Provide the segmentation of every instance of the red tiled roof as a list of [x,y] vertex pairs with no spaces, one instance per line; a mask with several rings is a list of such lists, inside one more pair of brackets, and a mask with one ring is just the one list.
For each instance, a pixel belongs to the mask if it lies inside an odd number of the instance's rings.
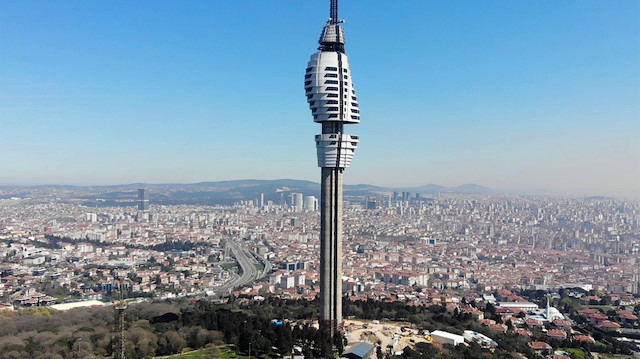
[[601,328],[616,329],[620,328],[621,326],[617,323],[609,321],[603,321],[600,325]]
[[551,349],[551,346],[548,344],[544,342],[538,341],[536,341],[529,344],[532,349],[538,350]]
[[595,339],[592,337],[588,335],[576,335],[574,338],[575,340],[580,341],[586,342],[595,343]]

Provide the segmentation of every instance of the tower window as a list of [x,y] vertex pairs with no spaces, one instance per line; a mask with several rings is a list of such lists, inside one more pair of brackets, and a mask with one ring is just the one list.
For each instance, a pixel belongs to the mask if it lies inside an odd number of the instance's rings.
[[311,77],[313,75],[311,74],[306,74],[305,77],[305,79],[307,79]]
[[338,87],[327,87],[326,90],[329,91],[337,91],[339,90]]
[[313,67],[308,67],[307,69],[306,67],[306,72],[309,72],[313,70]]
[[337,111],[340,109],[337,107],[331,107],[327,108],[327,111]]
[[357,103],[353,103],[352,101],[351,105],[355,107],[359,107]]
[[305,92],[308,92],[312,90],[312,87],[307,87],[306,89],[305,87]]
[[359,113],[360,112],[356,109],[351,109],[351,112],[355,113]]
[[329,100],[328,99],[327,104],[338,104],[338,101],[336,100]]
[[338,97],[340,96],[338,94],[330,93],[326,95],[328,96],[327,97],[333,98]]
[[355,120],[358,120],[359,118],[359,116],[353,115],[351,115],[351,118]]
[[307,85],[311,84],[312,81],[310,79],[309,81],[305,81],[305,85]]
[[336,80],[327,80],[326,79],[325,84],[337,84],[340,83]]
[[336,71],[338,70],[337,67],[325,67],[325,71]]
[[327,117],[330,118],[336,118],[339,116],[336,114],[331,114]]
[[323,77],[327,77],[336,78],[339,76],[337,74],[333,73],[328,73]]

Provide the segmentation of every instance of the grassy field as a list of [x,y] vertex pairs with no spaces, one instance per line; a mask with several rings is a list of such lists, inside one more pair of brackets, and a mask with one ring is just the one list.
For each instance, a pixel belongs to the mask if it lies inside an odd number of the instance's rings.
[[237,263],[225,263],[221,265],[222,268],[226,270],[239,270],[239,267]]
[[217,348],[215,349],[206,349],[191,351],[185,353],[168,356],[160,357],[155,357],[158,359],[162,358],[163,359],[202,359],[217,358],[221,358],[220,352]]
[[599,309],[605,312],[605,313],[614,309],[610,306],[604,305],[584,305],[580,307],[583,308],[590,308]]
[[248,359],[248,357],[243,355],[241,355],[232,350],[228,348],[222,348],[220,352],[220,358],[223,359]]
[[582,359],[583,359],[586,357],[586,353],[581,349],[575,348],[560,348],[558,350],[574,354],[577,358]]

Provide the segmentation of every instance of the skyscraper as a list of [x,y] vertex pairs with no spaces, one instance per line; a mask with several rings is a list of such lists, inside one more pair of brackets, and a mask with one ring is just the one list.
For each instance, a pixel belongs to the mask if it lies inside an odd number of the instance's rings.
[[146,188],[141,188],[139,189],[138,190],[138,210],[141,211],[147,211],[149,208],[149,202],[147,190]]
[[317,211],[318,203],[318,199],[314,196],[305,196],[304,201],[304,210],[310,212]]
[[312,55],[306,70],[304,86],[307,99],[315,122],[320,123],[322,127],[321,134],[315,136],[318,165],[321,169],[321,220],[320,287],[321,309],[320,326],[333,338],[340,329],[342,321],[342,226],[343,172],[350,164],[359,140],[357,136],[345,134],[343,128],[345,124],[358,124],[360,120],[359,106],[354,88],[348,61],[344,48],[345,41],[344,32],[338,17],[338,0],[331,0],[330,9],[330,17],[320,36],[318,52]]
[[291,194],[292,208],[293,208],[295,212],[302,212],[304,207],[303,197],[303,193],[293,193]]

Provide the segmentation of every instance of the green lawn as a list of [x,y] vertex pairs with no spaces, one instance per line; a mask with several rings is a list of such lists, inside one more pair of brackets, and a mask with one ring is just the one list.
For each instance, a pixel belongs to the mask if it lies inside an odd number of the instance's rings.
[[168,356],[162,357],[158,357],[156,358],[171,359],[201,359],[220,358],[220,354],[214,349],[204,349],[200,350],[192,351],[185,353]]
[[[191,351],[185,353],[172,355],[170,356],[156,357],[156,359],[207,359],[211,358],[220,359],[248,359],[248,356],[242,355],[237,353],[228,347],[224,346],[218,348],[203,349],[199,350]],[[259,359],[260,357],[256,358],[255,356],[252,356],[252,359]]]
[[238,268],[238,264],[236,263],[224,263],[226,264],[222,264],[221,267],[226,270],[237,270]]
[[220,352],[220,355],[221,359],[248,359],[248,357],[237,353],[234,351],[228,348],[222,348]]
[[586,356],[585,352],[583,350],[576,348],[560,348],[558,350],[574,354],[577,358],[582,359],[584,359]]

